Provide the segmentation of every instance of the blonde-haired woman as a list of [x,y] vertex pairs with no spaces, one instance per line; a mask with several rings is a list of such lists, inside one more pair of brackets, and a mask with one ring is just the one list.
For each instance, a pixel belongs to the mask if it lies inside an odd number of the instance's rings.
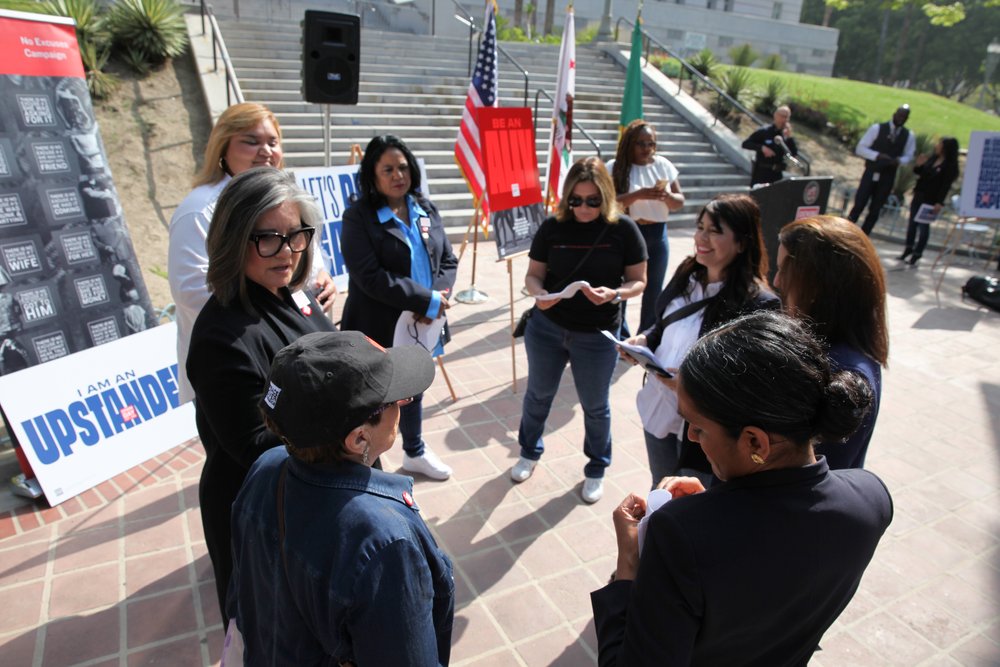
[[[589,460],[584,469],[585,477],[581,495],[586,502],[595,503],[603,494],[603,475],[611,460],[609,389],[618,354],[614,343],[601,334],[601,330],[618,332],[621,322],[620,302],[641,295],[646,281],[646,248],[636,223],[620,213],[612,180],[603,163],[596,157],[574,163],[567,175],[562,198],[555,216],[544,221],[535,236],[529,253],[530,263],[525,279],[526,288],[536,300],[536,308],[526,327],[525,340],[529,371],[519,431],[520,458],[511,471],[513,481],[522,482],[530,477],[543,452],[542,433],[566,363],[570,364],[579,401],[584,414],[584,452]],[[589,283],[569,298],[545,299],[579,280]]]
[[[217,120],[206,145],[203,162],[193,181],[193,189],[175,210],[169,228],[168,277],[172,297],[176,306],[178,333],[177,344],[180,395],[182,402],[193,399],[194,393],[188,380],[185,368],[192,328],[199,313],[209,297],[206,275],[208,264],[206,241],[210,221],[219,196],[232,177],[255,167],[270,166],[280,169],[284,167],[280,126],[277,118],[267,107],[254,103],[241,103],[229,107]],[[322,267],[317,255],[309,282],[320,304],[327,307],[336,292],[332,279]]]

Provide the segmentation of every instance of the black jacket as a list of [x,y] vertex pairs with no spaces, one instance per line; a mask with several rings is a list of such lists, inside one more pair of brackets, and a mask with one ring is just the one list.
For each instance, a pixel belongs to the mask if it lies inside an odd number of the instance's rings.
[[[402,311],[407,310],[423,314],[431,302],[431,290],[420,285],[411,278],[410,249],[404,235],[395,222],[379,223],[377,209],[367,202],[360,199],[345,212],[341,240],[343,256],[349,273],[349,289],[341,322],[342,329],[361,331],[385,347],[391,346],[396,323]],[[453,253],[437,210],[427,199],[418,198],[418,203],[430,217],[430,226],[425,243],[430,260],[433,289],[450,298],[457,271],[458,261]]]
[[591,594],[597,636],[600,666],[657,667],[705,666],[776,667],[806,666],[822,636],[851,600],[893,513],[891,498],[882,481],[865,470],[830,470],[822,457],[817,463],[798,468],[765,471],[737,478],[701,493],[669,501],[650,517],[635,581],[617,581]]

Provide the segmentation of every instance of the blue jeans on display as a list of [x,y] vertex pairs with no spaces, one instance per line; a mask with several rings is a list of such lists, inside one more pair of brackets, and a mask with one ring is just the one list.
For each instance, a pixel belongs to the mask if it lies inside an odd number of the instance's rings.
[[400,407],[399,431],[402,436],[402,444],[405,454],[412,457],[417,457],[423,455],[425,444],[422,438],[422,394],[418,394],[409,404]]
[[668,434],[665,438],[660,438],[644,430],[644,435],[649,465],[652,478],[652,488],[656,487],[663,477],[676,475],[679,463],[680,443],[679,445],[677,434]]
[[[648,255],[646,273],[646,286],[642,295],[639,327],[637,333],[644,331],[654,324],[656,317],[656,301],[663,288],[669,259],[669,249],[667,237],[667,222],[638,226],[646,244]],[[621,337],[624,340],[632,335],[626,321],[626,303],[622,302],[622,320]]]
[[609,389],[618,354],[613,344],[598,332],[580,332],[567,330],[553,322],[541,312],[536,312],[528,323],[524,338],[529,370],[518,437],[522,457],[535,461],[539,460],[544,450],[542,434],[566,364],[570,364],[579,401],[584,414],[584,454],[590,459],[583,470],[587,478],[602,478],[606,467],[610,464],[612,447],[610,425]]

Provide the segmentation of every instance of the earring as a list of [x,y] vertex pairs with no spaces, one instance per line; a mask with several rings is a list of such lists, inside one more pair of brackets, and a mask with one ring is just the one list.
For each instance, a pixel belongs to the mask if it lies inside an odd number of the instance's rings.
[[758,465],[762,465],[766,462],[759,454],[753,453],[750,457],[753,463]]
[[369,466],[369,460],[370,446],[366,441],[365,446],[362,455],[362,461],[365,466]]

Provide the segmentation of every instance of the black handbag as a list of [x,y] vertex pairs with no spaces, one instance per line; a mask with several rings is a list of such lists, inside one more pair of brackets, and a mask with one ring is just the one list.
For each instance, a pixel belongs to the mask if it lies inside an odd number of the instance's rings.
[[[583,265],[603,238],[608,229],[607,223],[599,234],[592,245],[574,268],[569,273],[569,277],[563,281],[559,288],[560,290],[570,283],[573,276]],[[533,315],[536,308],[534,305],[522,313],[517,323],[512,331],[512,338],[518,338],[523,337],[527,328],[528,322]]]
[[963,299],[967,296],[978,303],[994,310],[1000,312],[1000,281],[994,278],[986,276],[972,276],[962,288]]

